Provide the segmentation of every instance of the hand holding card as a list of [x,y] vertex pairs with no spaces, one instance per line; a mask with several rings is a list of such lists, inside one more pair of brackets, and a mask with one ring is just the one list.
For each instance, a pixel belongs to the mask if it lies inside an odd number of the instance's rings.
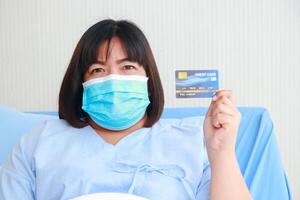
[[204,132],[207,148],[209,159],[213,162],[215,154],[224,152],[229,153],[235,155],[235,146],[238,129],[241,117],[241,115],[236,106],[236,101],[232,91],[227,90],[223,90],[216,93],[212,100],[204,121]]

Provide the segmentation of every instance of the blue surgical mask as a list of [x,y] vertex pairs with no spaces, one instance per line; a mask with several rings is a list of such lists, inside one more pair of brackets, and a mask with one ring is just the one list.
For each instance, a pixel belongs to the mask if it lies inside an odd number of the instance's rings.
[[134,125],[144,117],[146,109],[150,102],[148,96],[147,77],[134,75],[122,75],[112,74],[104,77],[92,79],[83,83],[83,89],[84,87],[83,96],[82,109],[89,114],[90,118],[97,124],[102,127],[111,130],[124,130]]

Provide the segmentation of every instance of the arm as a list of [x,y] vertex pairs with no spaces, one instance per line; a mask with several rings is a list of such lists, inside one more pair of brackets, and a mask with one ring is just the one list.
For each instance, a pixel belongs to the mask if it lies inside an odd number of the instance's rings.
[[235,101],[234,97],[230,91],[221,91],[216,94],[211,103],[204,122],[204,131],[207,148],[208,157],[211,167],[210,199],[215,200],[238,200],[242,199],[245,200],[252,199],[249,191],[241,173],[239,167],[235,154],[235,145],[238,128],[241,116],[235,105]]
[[7,200],[16,199],[31,200],[35,199],[35,171],[32,157],[36,144],[39,134],[43,127],[38,127],[31,132],[23,136],[18,145],[15,146],[10,156],[5,163],[1,166],[0,171],[0,199]]
[[222,200],[231,199],[229,200],[241,199],[246,200],[251,198],[250,192],[249,192],[239,168],[238,163],[235,157],[234,153],[223,153],[215,156],[215,160],[211,163],[211,178],[210,195],[212,200],[224,199]]

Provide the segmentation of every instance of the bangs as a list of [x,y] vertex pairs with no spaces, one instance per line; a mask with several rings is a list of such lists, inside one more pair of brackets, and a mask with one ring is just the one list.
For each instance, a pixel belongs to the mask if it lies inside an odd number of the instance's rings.
[[[83,48],[81,56],[80,68],[82,69],[82,75],[88,70],[89,66],[97,62],[98,60],[98,56],[101,45],[108,41],[108,47],[112,36],[109,37],[108,34],[106,37],[97,34],[96,37],[90,39],[90,41],[86,42],[84,47]],[[106,60],[107,58],[107,54],[108,52],[106,52]],[[107,48],[107,51],[108,51],[109,48]],[[101,34],[101,31],[100,32]]]
[[88,70],[89,66],[97,62],[98,60],[98,56],[100,51],[100,47],[107,42],[107,45],[103,46],[106,50],[106,54],[105,56],[107,61],[109,55],[109,51],[111,43],[112,38],[115,37],[119,38],[121,42],[128,59],[133,62],[136,62],[144,67],[147,65],[147,42],[143,41],[143,37],[140,37],[140,33],[133,29],[131,29],[127,26],[122,26],[122,24],[116,24],[106,27],[102,27],[93,31],[93,37],[87,35],[88,40],[84,44],[82,50],[80,66],[82,70],[82,75]]
[[145,67],[147,64],[147,57],[145,45],[140,45],[143,44],[143,43],[138,36],[139,35],[129,34],[124,34],[123,32],[117,35],[116,35],[120,40],[122,43],[124,49],[127,54],[128,59],[131,61],[136,62],[141,65]]

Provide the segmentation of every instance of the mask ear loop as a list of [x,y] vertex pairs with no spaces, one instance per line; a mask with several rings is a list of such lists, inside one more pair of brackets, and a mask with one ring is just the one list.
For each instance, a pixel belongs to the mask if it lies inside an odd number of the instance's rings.
[[[88,113],[85,112],[82,108],[82,102],[81,104],[80,111],[79,110],[80,114],[80,115],[79,119],[84,122],[87,122],[87,120],[89,117]],[[81,96],[82,96],[81,99],[83,96],[83,92]]]
[[87,120],[89,117],[89,115],[81,109],[80,114],[80,118],[79,119],[84,122],[87,122]]

